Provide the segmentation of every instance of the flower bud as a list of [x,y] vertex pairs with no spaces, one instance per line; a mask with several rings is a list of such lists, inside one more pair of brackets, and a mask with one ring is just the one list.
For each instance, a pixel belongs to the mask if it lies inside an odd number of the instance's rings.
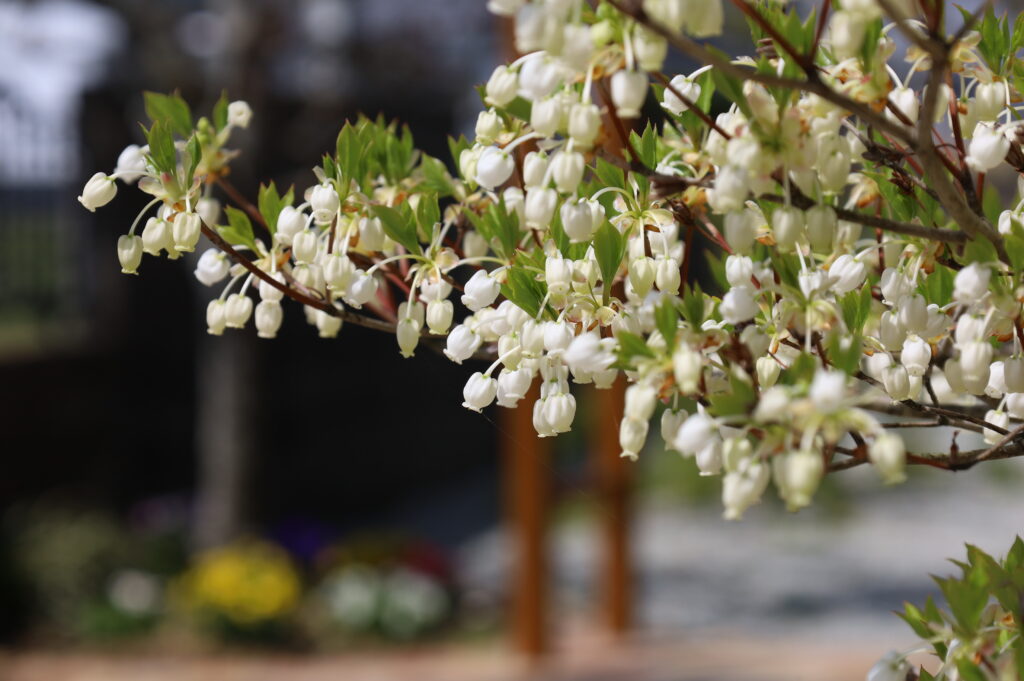
[[668,408],[662,412],[660,424],[660,433],[667,450],[674,450],[674,439],[680,428],[689,416],[684,409],[675,410]]
[[883,372],[882,379],[883,385],[890,398],[895,401],[900,401],[908,399],[911,393],[911,389],[908,371],[904,366],[897,364],[893,364]]
[[955,277],[953,295],[954,300],[965,305],[976,304],[987,293],[991,276],[991,270],[987,267],[978,263],[972,263],[959,271]]
[[724,14],[721,0],[702,0],[698,2],[689,3],[686,14],[686,30],[692,37],[703,38],[721,35],[724,27]]
[[475,130],[477,141],[482,144],[492,144],[495,140],[503,131],[504,126],[500,117],[494,109],[480,112],[477,119]]
[[448,300],[432,300],[427,304],[426,317],[427,325],[431,333],[438,335],[444,335],[448,330],[451,325],[453,317],[453,303]]
[[725,294],[719,307],[719,312],[724,320],[732,325],[751,320],[758,313],[759,308],[751,290],[749,286],[735,286]]
[[255,308],[255,325],[258,332],[258,337],[266,339],[270,339],[275,338],[283,320],[283,310],[279,301],[263,299]]
[[227,110],[227,121],[229,126],[236,127],[244,129],[248,127],[253,114],[251,108],[247,102],[241,100],[237,100],[229,103]]
[[206,314],[206,319],[208,328],[207,330],[209,334],[218,336],[222,334],[226,324],[225,315],[225,303],[220,298],[211,300],[207,307]]
[[117,244],[117,253],[119,261],[121,265],[121,272],[127,274],[137,274],[137,269],[141,262],[143,251],[143,246],[142,239],[136,235],[123,235],[119,237]]
[[325,283],[330,290],[342,292],[346,291],[352,281],[357,268],[345,254],[336,251],[325,256],[323,260],[323,271]]
[[422,321],[410,316],[406,316],[399,319],[396,330],[396,339],[400,349],[400,354],[405,358],[412,357],[419,341],[422,325]]
[[524,159],[523,164],[523,170],[524,184],[527,189],[543,186],[549,164],[548,156],[543,152],[529,152]]
[[345,302],[357,309],[371,300],[376,294],[378,285],[376,279],[372,276],[361,270],[357,270],[353,276],[345,292],[344,297]]
[[646,73],[639,71],[620,70],[613,75],[611,81],[611,93],[613,102],[617,109],[617,113],[620,118],[634,118],[639,117],[641,108],[646,97],[648,86],[648,79]]
[[750,185],[749,170],[733,165],[727,165],[718,169],[713,186],[707,193],[707,198],[712,209],[719,213],[729,213],[743,210],[745,201],[750,191]]
[[882,433],[868,447],[868,457],[870,461],[877,469],[885,484],[896,484],[905,481],[906,477],[904,473],[905,461],[905,447],[902,437],[889,433]]
[[864,282],[867,272],[866,265],[851,255],[845,254],[838,257],[829,269],[828,279],[834,292],[840,296],[860,288]]
[[485,376],[480,372],[475,372],[469,378],[463,390],[464,401],[461,405],[473,411],[479,412],[486,407],[495,399],[497,392],[497,381],[489,376]]
[[685,343],[679,345],[673,354],[673,372],[679,391],[684,395],[696,393],[698,389],[703,369],[703,357],[701,353],[692,349]]
[[931,347],[926,341],[915,335],[909,335],[902,346],[901,361],[910,376],[923,376],[926,372],[932,358]]
[[796,452],[776,456],[772,461],[776,484],[789,510],[794,511],[809,505],[819,485],[824,473],[824,463],[821,454],[815,451],[800,450]]
[[865,39],[868,21],[857,13],[840,10],[832,13],[829,25],[829,36],[833,51],[837,59],[842,61],[856,56],[860,51]]
[[741,460],[735,469],[724,476],[722,488],[722,501],[725,508],[724,517],[729,520],[739,520],[746,509],[759,502],[766,489],[770,479],[770,470],[768,465],[747,458]]
[[818,204],[806,211],[807,229],[807,235],[813,250],[817,252],[831,252],[838,224],[836,212],[832,207]]
[[756,371],[759,385],[763,388],[768,388],[775,385],[781,372],[781,367],[778,361],[769,356],[761,356],[756,361]]
[[1010,142],[1000,129],[985,123],[979,123],[976,127],[968,149],[968,154],[964,161],[974,171],[984,173],[996,167],[1002,163],[1010,149]]
[[1004,361],[1003,375],[1008,393],[1024,393],[1024,358],[1018,356],[1009,358]]
[[558,201],[558,196],[555,189],[534,187],[527,192],[524,209],[527,225],[539,229],[545,229],[549,227],[552,218]]
[[201,255],[196,267],[195,274],[196,278],[202,283],[207,286],[211,286],[223,280],[228,274],[230,269],[230,265],[226,256],[222,252],[215,248],[209,248]]
[[652,417],[657,403],[657,392],[654,387],[638,384],[632,384],[625,391],[625,400],[624,413],[626,417],[646,422]]
[[673,443],[676,450],[684,454],[693,454],[713,443],[716,438],[716,425],[713,419],[705,414],[698,412],[688,417],[682,425],[676,435]]
[[359,235],[358,245],[361,250],[372,252],[379,252],[385,248],[386,238],[382,223],[378,218],[374,217],[373,218],[365,216],[359,219],[358,227]]
[[180,252],[193,252],[201,234],[201,219],[199,215],[195,213],[181,213],[176,216],[172,226],[172,235],[174,243],[174,248]]
[[1006,405],[1007,411],[1011,417],[1020,420],[1024,420],[1024,393],[1009,393],[1006,397]]
[[926,331],[928,323],[927,304],[924,298],[919,294],[914,294],[904,297],[899,306],[899,317],[901,325],[908,331],[914,333],[922,333]]
[[[1009,427],[1009,413],[998,410],[988,410],[985,415],[984,419],[987,423],[1006,431]],[[985,442],[990,445],[995,445],[1003,439],[1004,435],[994,430],[987,428],[983,428],[983,435]]]
[[572,243],[588,242],[595,231],[592,208],[589,201],[581,198],[578,202],[566,201],[561,207],[559,212],[563,228]]
[[82,194],[78,197],[78,201],[87,209],[91,212],[95,212],[96,208],[104,206],[114,198],[117,192],[117,187],[113,179],[101,172],[97,172],[89,179],[84,188]]
[[619,436],[619,443],[622,450],[620,455],[621,457],[636,460],[645,443],[650,423],[646,420],[640,420],[627,416],[620,421]]
[[965,383],[969,389],[973,388],[972,383],[981,383],[982,386],[987,385],[990,371],[990,366],[992,359],[992,347],[989,343],[982,341],[974,341],[960,346],[960,364]]
[[787,251],[792,251],[798,243],[805,237],[806,219],[805,212],[794,206],[781,206],[775,210],[772,216],[772,227],[775,240],[780,250]]
[[276,226],[275,238],[280,244],[287,245],[291,245],[294,235],[302,231],[305,224],[305,216],[292,206],[284,206],[278,216]]
[[667,294],[677,295],[681,284],[680,264],[671,258],[662,258],[656,259],[656,271],[655,282],[659,290]]
[[492,304],[500,292],[500,284],[496,279],[490,276],[486,270],[478,270],[467,282],[464,289],[464,294],[461,299],[463,304],[472,311],[477,311]]
[[552,176],[559,192],[570,194],[575,193],[582,179],[585,165],[583,155],[577,152],[568,152],[562,151],[555,155],[551,163]]
[[310,194],[309,200],[312,210],[314,221],[319,225],[323,225],[330,224],[340,208],[340,200],[338,195],[333,186],[327,183],[323,183],[313,188]]
[[174,249],[174,243],[169,224],[165,220],[158,218],[152,217],[148,219],[141,236],[144,251],[151,255],[158,256],[162,250],[168,250],[169,252]]
[[598,108],[592,104],[580,102],[573,105],[570,110],[568,122],[568,131],[570,136],[576,144],[585,149],[590,148],[600,132],[601,126],[601,120]]
[[491,146],[484,149],[477,163],[475,181],[481,186],[491,190],[507,181],[514,170],[514,161],[511,155],[496,147]]
[[293,257],[297,263],[306,264],[312,263],[316,260],[319,249],[319,242],[317,233],[313,230],[309,229],[305,229],[293,236],[291,252]]
[[511,370],[506,368],[501,371],[497,380],[498,386],[497,390],[498,402],[500,406],[512,407],[528,393],[534,374],[530,369],[522,368]]
[[[889,102],[905,116],[912,124],[916,124],[919,113],[919,103],[917,99],[916,93],[913,89],[906,87],[899,87],[890,92],[888,96]],[[900,117],[896,116],[892,111],[886,110],[886,117],[892,121],[898,123],[902,122]]]
[[518,78],[516,72],[504,65],[500,65],[493,71],[486,85],[486,96],[485,101],[490,105],[503,107],[511,102],[516,96],[518,88]]
[[482,342],[481,337],[464,324],[460,324],[455,327],[447,337],[446,346],[444,351],[445,356],[455,363],[461,365],[463,361],[472,356],[479,348]]
[[119,155],[117,161],[115,169],[115,175],[120,179],[127,184],[131,184],[138,180],[146,171],[146,162],[144,154],[142,150],[138,145],[133,144],[125,147]]
[[663,96],[662,107],[676,115],[681,115],[688,108],[686,103],[676,95],[673,89],[688,99],[691,103],[696,103],[701,94],[701,86],[683,75],[676,75],[670,82],[672,88],[666,88]]
[[562,392],[548,396],[544,403],[544,419],[554,433],[568,432],[571,428],[576,409],[576,402],[574,396],[570,393]]
[[1005,83],[998,81],[987,83],[978,83],[975,90],[974,111],[979,121],[991,122],[996,120],[1006,107],[1007,103]]
[[652,258],[644,256],[631,260],[628,267],[628,280],[633,289],[639,297],[643,298],[649,293],[653,285],[655,277],[655,266]]
[[226,300],[224,312],[225,323],[228,328],[243,328],[252,314],[253,308],[253,303],[252,299],[245,295],[238,293],[232,293]]
[[535,101],[531,110],[530,124],[534,131],[546,138],[554,137],[563,127],[566,121],[567,115],[564,99],[556,95]]
[[756,238],[756,227],[749,211],[742,209],[726,214],[724,222],[724,235],[726,240],[737,254],[748,254]]
[[330,314],[323,310],[317,310],[315,314],[315,322],[318,332],[318,337],[324,339],[336,338],[341,329],[343,320],[338,316]]

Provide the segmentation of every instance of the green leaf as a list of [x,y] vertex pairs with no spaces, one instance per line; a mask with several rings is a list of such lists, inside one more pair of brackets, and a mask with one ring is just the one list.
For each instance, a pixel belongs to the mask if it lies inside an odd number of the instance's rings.
[[986,675],[978,665],[966,658],[959,658],[956,662],[957,669],[960,677],[963,681],[989,681]]
[[387,206],[375,205],[370,207],[376,217],[380,219],[385,233],[394,241],[405,247],[410,253],[421,254],[422,248],[418,241],[416,225],[414,221],[403,216],[398,210]]
[[226,226],[220,226],[217,230],[223,238],[233,245],[244,245],[256,251],[255,239],[251,222],[248,216],[242,211],[230,206],[226,206],[225,211],[229,224]]
[[740,414],[746,414],[750,412],[757,400],[756,394],[748,379],[734,370],[729,376],[730,388],[729,392],[713,395],[708,398],[711,405],[710,412],[715,416],[721,417]]
[[826,348],[829,361],[834,367],[849,375],[855,375],[860,367],[860,361],[863,354],[862,338],[857,332],[850,334],[830,333]]
[[631,131],[630,136],[631,143],[633,147],[637,152],[640,162],[645,166],[649,168],[655,168],[657,164],[657,155],[656,151],[657,137],[649,121],[643,132],[642,136],[637,134],[635,131]]
[[196,134],[192,134],[189,139],[186,148],[188,162],[188,166],[185,181],[190,184],[199,164],[202,158],[202,146]]
[[997,261],[998,257],[995,249],[992,243],[986,238],[979,236],[966,242],[962,254],[957,259],[960,263],[965,265],[973,263],[989,263]]
[[[458,140],[451,136],[448,139],[448,146],[455,168],[461,171],[460,160],[461,152],[471,147],[471,144],[464,135],[460,135]],[[470,180],[473,178],[465,178],[464,179]]]
[[1015,271],[1020,272],[1024,269],[1024,238],[1013,233],[1005,235],[1004,239],[1006,250],[1012,265]]
[[923,613],[917,608],[909,602],[905,602],[903,612],[897,612],[896,614],[907,623],[914,633],[923,639],[928,639],[932,637],[933,633]]
[[258,196],[258,208],[266,223],[267,227],[271,234],[276,233],[278,217],[283,208],[291,205],[294,199],[294,188],[290,187],[284,198],[280,196],[274,182],[267,185],[260,185]]
[[547,293],[547,288],[545,283],[538,280],[531,272],[520,266],[514,265],[507,270],[506,282],[501,285],[501,290],[503,295],[534,318],[539,317],[541,312],[541,304]]
[[612,224],[606,220],[596,233],[593,240],[593,245],[595,254],[604,284],[604,293],[606,300],[610,294],[610,290],[625,253],[626,245],[626,240]]
[[422,184],[422,188],[433,192],[442,197],[454,196],[455,191],[455,187],[444,163],[438,159],[425,154],[421,158],[420,167],[422,171],[424,179]]
[[434,225],[440,221],[440,212],[437,195],[432,193],[425,193],[421,195],[416,207],[416,219],[419,226],[425,234],[432,234]]
[[222,91],[221,95],[215,104],[212,111],[212,121],[216,130],[220,131],[227,127],[227,123],[228,107],[229,103],[226,91]]
[[671,350],[675,344],[675,339],[678,331],[679,311],[675,304],[675,298],[671,296],[666,295],[655,309],[655,323],[657,328],[666,342],[667,347]]
[[167,95],[148,91],[144,93],[145,110],[152,122],[163,121],[171,131],[186,139],[192,134],[193,128],[192,116],[188,104],[177,94]]
[[[736,104],[748,119],[752,117],[752,112],[742,90],[742,81],[729,74],[725,73],[719,69],[711,69],[715,85],[716,90],[732,103]],[[723,52],[714,48],[708,48],[720,57],[727,60],[732,60]]]
[[621,331],[615,335],[619,345],[619,356],[621,360],[628,364],[632,362],[632,358],[638,356],[650,358],[654,358],[655,354],[648,346],[642,337],[626,331]]
[[598,158],[595,166],[594,171],[604,187],[615,187],[620,189],[624,189],[626,184],[624,171],[620,168],[611,164],[602,158]]
[[944,306],[951,302],[954,282],[954,274],[949,268],[941,264],[937,264],[934,271],[926,277],[919,286],[919,291],[928,303]]
[[683,296],[682,314],[685,321],[689,324],[692,329],[699,329],[705,320],[705,311],[706,307],[705,303],[707,296],[701,289],[700,284],[694,284],[686,289]]
[[152,163],[160,172],[174,175],[176,170],[176,151],[171,133],[166,124],[157,119],[148,131],[143,127],[149,147],[149,156]]

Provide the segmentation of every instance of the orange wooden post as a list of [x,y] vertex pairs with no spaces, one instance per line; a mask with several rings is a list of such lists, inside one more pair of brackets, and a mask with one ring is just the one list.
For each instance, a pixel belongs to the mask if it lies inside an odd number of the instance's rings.
[[503,475],[505,489],[506,525],[510,531],[513,555],[510,595],[511,632],[516,650],[537,659],[549,649],[548,595],[549,567],[546,552],[546,529],[550,492],[547,461],[550,455],[549,441],[537,437],[532,422],[532,405],[539,397],[539,380],[534,385],[516,409],[501,409],[503,429],[507,435],[502,439]]
[[601,535],[604,554],[598,581],[604,621],[611,631],[618,635],[624,634],[631,626],[633,613],[632,582],[629,535],[631,502],[632,462],[621,458],[618,431],[623,412],[625,383],[624,377],[619,376],[612,388],[605,390],[593,390],[596,418],[591,431],[594,442],[594,470],[600,504]]

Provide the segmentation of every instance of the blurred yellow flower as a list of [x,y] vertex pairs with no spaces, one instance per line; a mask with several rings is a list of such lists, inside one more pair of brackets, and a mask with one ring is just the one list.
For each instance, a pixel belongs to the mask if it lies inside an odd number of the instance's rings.
[[285,552],[276,546],[263,542],[241,542],[201,554],[185,577],[184,590],[189,603],[195,609],[213,611],[240,625],[254,625],[280,618],[293,610],[299,601],[301,590],[299,575]]

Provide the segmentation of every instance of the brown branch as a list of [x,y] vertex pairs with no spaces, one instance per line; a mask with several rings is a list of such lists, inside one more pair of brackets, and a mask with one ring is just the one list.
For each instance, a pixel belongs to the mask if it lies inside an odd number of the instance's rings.
[[676,97],[703,122],[710,128],[715,131],[728,141],[733,136],[719,126],[715,120],[711,118],[709,114],[705,112],[694,102],[680,92],[663,73],[654,73],[653,75]]
[[255,205],[247,199],[224,177],[218,176],[214,179],[215,184],[222,189],[233,202],[240,207],[255,221],[269,230],[269,228],[264,218]]
[[[843,208],[835,208],[836,216],[842,220],[905,235],[950,243],[965,243],[967,239],[967,234],[958,231],[928,227],[911,223],[905,223],[891,220],[878,216],[874,216]],[[812,200],[801,194],[794,193],[792,200],[793,205],[806,210],[816,205]],[[777,203],[785,203],[785,198],[779,195],[768,194],[758,198]]]
[[202,233],[218,248],[223,251],[234,261],[242,266],[260,280],[267,283],[295,301],[309,306],[350,323],[385,332],[394,333],[396,329],[395,325],[353,313],[344,308],[340,309],[324,300],[318,299],[297,290],[277,280],[258,267],[255,263],[241,254],[227,241],[203,222],[201,226]]
[[633,0],[606,0],[615,8],[664,38],[679,51],[703,64],[710,65],[729,75],[744,80],[750,80],[771,87],[780,87],[813,93],[883,131],[908,143],[913,143],[913,131],[886,118],[866,105],[838,92],[819,79],[816,71],[812,71],[813,76],[806,80],[798,80],[761,72],[733,64],[727,57],[723,57],[686,36],[678,34],[655,21]]

